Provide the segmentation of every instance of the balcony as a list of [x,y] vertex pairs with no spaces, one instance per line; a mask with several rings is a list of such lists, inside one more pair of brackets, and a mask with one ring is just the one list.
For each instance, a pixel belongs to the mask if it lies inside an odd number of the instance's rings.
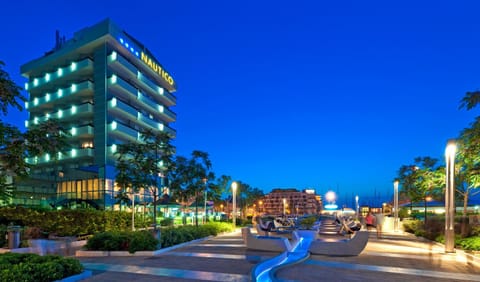
[[46,154],[40,157],[27,158],[26,161],[30,164],[40,165],[45,164],[51,164],[54,162],[59,163],[59,164],[73,160],[76,160],[84,158],[92,158],[94,155],[94,148],[74,148],[65,153],[58,153],[56,161],[50,154]]
[[80,101],[85,100],[86,97],[93,97],[94,89],[93,90],[94,84],[90,81],[84,81],[76,84],[72,84],[70,87],[59,89],[53,93],[48,93],[44,96],[40,97],[36,97],[31,101],[26,104],[26,108],[32,113],[39,112],[44,112],[53,109],[54,105],[60,103],[65,104],[74,103]]
[[144,91],[154,98],[156,100],[155,104],[162,104],[168,107],[173,106],[176,104],[176,99],[173,95],[166,91],[165,90],[149,80],[148,78],[142,75],[140,75],[138,80],[141,87],[143,91]]
[[70,129],[70,131],[71,137],[76,138],[92,138],[94,133],[94,127],[89,125],[85,126],[79,127],[74,127]]
[[161,105],[160,105],[149,97],[144,94],[140,93],[138,95],[138,100],[141,101],[143,106],[148,109],[148,111],[158,118],[158,119],[163,121],[166,123],[174,122],[176,119],[176,114],[167,108]]
[[126,101],[133,101],[137,99],[137,89],[133,86],[121,78],[115,75],[113,75],[107,80],[108,90],[111,92],[116,96]]
[[117,99],[115,97],[108,101],[108,112],[114,116],[124,120],[136,120],[137,118],[137,110],[131,106],[122,101]]
[[112,137],[126,141],[136,141],[138,138],[138,131],[123,124],[116,121],[112,121],[108,126],[108,135]]
[[62,68],[58,68],[56,71],[47,73],[41,77],[33,78],[30,82],[26,83],[25,88],[30,92],[34,91],[36,92],[47,91],[50,89],[55,89],[62,86],[71,81],[76,81],[81,80],[93,74],[93,61],[87,58],[78,62],[73,62],[69,65]]
[[58,119],[62,122],[71,122],[75,120],[93,119],[93,105],[89,103],[85,103],[77,106],[75,105],[69,108],[59,110],[56,112],[39,117],[33,117],[28,123],[38,124],[46,121],[52,118]]
[[114,51],[113,53],[109,55],[107,60],[109,66],[114,72],[119,74],[123,77],[130,79],[136,79],[137,77],[137,68],[121,55]]

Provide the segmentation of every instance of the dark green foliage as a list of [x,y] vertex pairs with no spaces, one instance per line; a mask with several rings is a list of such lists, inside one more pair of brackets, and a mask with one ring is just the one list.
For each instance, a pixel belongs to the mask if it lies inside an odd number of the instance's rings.
[[[112,211],[84,210],[47,210],[29,209],[21,207],[1,207],[0,214],[6,219],[8,223],[20,223],[25,226],[39,228],[43,234],[54,234],[58,236],[73,236],[98,233],[104,231],[125,231],[131,229],[131,213]],[[149,218],[144,221],[142,216],[135,217],[135,227],[146,227],[150,225],[151,221]]]
[[83,267],[78,260],[71,258],[63,258],[59,256],[48,255],[46,256],[41,256],[34,254],[26,254],[6,253],[0,255],[0,281],[8,281],[47,282],[59,280],[67,277],[81,273],[83,271]]
[[104,232],[96,234],[88,240],[86,246],[85,246],[87,250],[110,251],[129,251],[130,253],[134,253],[137,251],[152,251],[156,249],[158,242],[149,231],[139,231],[135,232]]
[[161,239],[161,243],[162,247],[168,247],[186,242],[197,239],[203,238],[208,236],[215,235],[222,232],[229,232],[233,230],[232,225],[227,223],[213,222],[203,225],[199,225],[198,227],[192,226],[188,226],[170,227],[162,229]]
[[162,226],[173,226],[174,220],[173,218],[166,218],[162,220],[161,219],[160,224]]

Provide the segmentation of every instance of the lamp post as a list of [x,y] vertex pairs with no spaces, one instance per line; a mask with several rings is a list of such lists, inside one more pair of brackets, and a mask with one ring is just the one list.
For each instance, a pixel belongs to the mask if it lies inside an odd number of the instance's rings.
[[356,206],[356,213],[358,219],[359,217],[359,196],[357,195],[355,196]]
[[286,198],[283,198],[283,215],[285,215],[286,202]]
[[205,220],[205,224],[207,221],[207,178],[203,178],[204,184],[205,184],[204,199],[204,204]]
[[450,253],[454,252],[454,245],[455,241],[454,226],[455,206],[454,197],[455,186],[454,184],[455,164],[456,144],[455,140],[452,139],[448,141],[445,152],[446,164],[446,179],[445,202],[445,252]]
[[232,190],[233,197],[232,201],[233,207],[233,213],[232,217],[233,221],[233,225],[234,231],[236,228],[236,196],[237,184],[236,182],[232,182],[231,186]]
[[133,190],[132,191],[132,231],[135,231],[135,194]]
[[396,180],[394,182],[394,231],[397,232],[398,232],[398,195],[398,188],[399,182],[400,181]]

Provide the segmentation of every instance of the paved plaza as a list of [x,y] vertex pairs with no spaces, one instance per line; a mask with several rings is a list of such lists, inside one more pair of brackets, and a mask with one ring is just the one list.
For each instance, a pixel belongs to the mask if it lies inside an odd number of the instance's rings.
[[[370,239],[365,250],[357,257],[342,257],[312,256],[304,262],[280,269],[276,273],[277,281],[317,281],[321,280],[340,281],[480,281],[480,264],[478,260],[460,251],[453,254],[445,254],[442,245],[405,233],[388,233],[381,239],[377,239],[375,233],[370,233]],[[240,231],[215,237],[204,241],[186,245],[152,257],[83,257],[79,258],[87,270],[91,270],[93,275],[84,281],[133,281],[137,282],[156,281],[252,281],[250,274],[254,266],[264,260],[278,255],[278,253],[247,250],[242,241]]]

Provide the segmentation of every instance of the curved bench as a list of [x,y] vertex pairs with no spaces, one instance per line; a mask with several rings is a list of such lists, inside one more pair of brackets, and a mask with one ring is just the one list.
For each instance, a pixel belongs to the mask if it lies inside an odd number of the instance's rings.
[[356,231],[351,239],[330,240],[326,240],[318,239],[311,242],[310,249],[311,254],[317,255],[340,256],[356,256],[360,254],[365,248],[368,241],[369,235],[368,231]]
[[252,234],[249,227],[245,227],[241,229],[242,233],[242,237],[247,248],[250,249],[269,251],[281,252],[290,251],[292,248],[292,246],[287,238],[266,236],[256,236]]

